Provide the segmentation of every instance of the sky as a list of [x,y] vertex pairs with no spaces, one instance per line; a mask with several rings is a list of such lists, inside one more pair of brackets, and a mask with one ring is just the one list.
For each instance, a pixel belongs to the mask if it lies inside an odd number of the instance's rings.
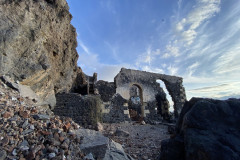
[[73,18],[71,22],[77,31],[77,37],[78,45],[77,49],[79,56],[78,64],[86,74],[91,75],[97,71],[99,80],[113,81],[114,76],[119,72],[122,67],[158,73],[183,77],[183,82],[188,100],[192,97],[205,97],[219,99],[224,99],[232,97],[240,98],[240,0],[67,0]]

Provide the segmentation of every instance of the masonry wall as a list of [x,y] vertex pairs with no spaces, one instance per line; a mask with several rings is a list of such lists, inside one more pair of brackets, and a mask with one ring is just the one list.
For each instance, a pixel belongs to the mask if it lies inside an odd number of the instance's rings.
[[143,102],[149,102],[154,101],[157,94],[160,93],[164,92],[163,90],[156,81],[158,80],[162,80],[166,86],[166,87],[170,94],[174,103],[174,114],[176,118],[177,118],[186,100],[185,90],[182,84],[182,78],[180,77],[172,76],[161,74],[152,73],[143,71],[134,70],[122,68],[120,72],[118,73],[114,79],[114,80],[116,87],[116,93],[119,93],[123,98],[128,99],[130,98],[129,91],[131,86],[135,84],[137,84],[140,88],[141,86],[143,97]]

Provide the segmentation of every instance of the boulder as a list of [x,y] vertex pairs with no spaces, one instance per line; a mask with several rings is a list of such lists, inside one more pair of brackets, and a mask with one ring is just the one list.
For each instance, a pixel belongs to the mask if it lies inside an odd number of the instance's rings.
[[0,75],[7,75],[15,81],[19,81],[20,84],[29,86],[44,102],[46,102],[52,106],[54,106],[56,102],[54,100],[56,93],[69,91],[72,87],[73,81],[75,81],[78,69],[77,64],[78,55],[76,51],[77,42],[76,39],[76,30],[71,24],[71,20],[72,16],[69,12],[69,8],[66,0],[10,0],[12,1],[2,0],[0,2],[0,54]]
[[132,160],[132,158],[125,153],[121,145],[104,136],[99,132],[93,130],[85,129],[80,129],[75,132],[75,134],[78,136],[82,137],[82,140],[80,145],[80,149],[87,155],[91,153],[94,157],[95,159],[110,160]]
[[240,116],[240,99],[230,99],[222,101],[218,100],[198,98],[193,98],[188,102],[186,102],[183,108],[176,126],[175,134],[169,139],[162,142],[160,160],[203,160],[214,160],[218,159],[231,160],[236,160],[240,159]]

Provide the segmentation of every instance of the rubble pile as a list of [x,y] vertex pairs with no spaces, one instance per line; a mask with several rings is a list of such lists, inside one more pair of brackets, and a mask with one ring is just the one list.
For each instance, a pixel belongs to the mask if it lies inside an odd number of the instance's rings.
[[158,159],[160,149],[162,140],[169,138],[169,135],[167,129],[168,127],[164,125],[160,125],[140,124],[133,122],[124,122],[122,123],[114,123],[110,124],[104,123],[103,126],[104,127],[103,134],[108,137],[119,143],[123,146],[125,152],[135,159],[140,160],[153,160]]
[[34,99],[24,98],[20,96],[18,92],[10,88],[0,81],[0,160],[7,159],[18,159],[22,160],[43,159],[83,159],[84,155],[79,149],[79,145],[81,142],[81,136],[75,134],[74,130],[81,128],[79,125],[75,123],[69,118],[63,118],[58,116],[54,116],[52,112],[48,108],[44,108],[36,105],[36,100]]

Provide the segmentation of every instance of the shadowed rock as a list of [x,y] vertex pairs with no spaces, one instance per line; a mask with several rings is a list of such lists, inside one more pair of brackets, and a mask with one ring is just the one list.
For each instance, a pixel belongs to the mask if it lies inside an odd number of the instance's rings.
[[213,160],[217,159],[232,160],[236,160],[240,159],[240,116],[240,99],[231,99],[223,101],[218,100],[197,98],[193,98],[188,102],[186,102],[183,108],[176,126],[176,133],[172,136],[173,138],[166,140],[162,142],[161,155],[161,160],[204,160]]

